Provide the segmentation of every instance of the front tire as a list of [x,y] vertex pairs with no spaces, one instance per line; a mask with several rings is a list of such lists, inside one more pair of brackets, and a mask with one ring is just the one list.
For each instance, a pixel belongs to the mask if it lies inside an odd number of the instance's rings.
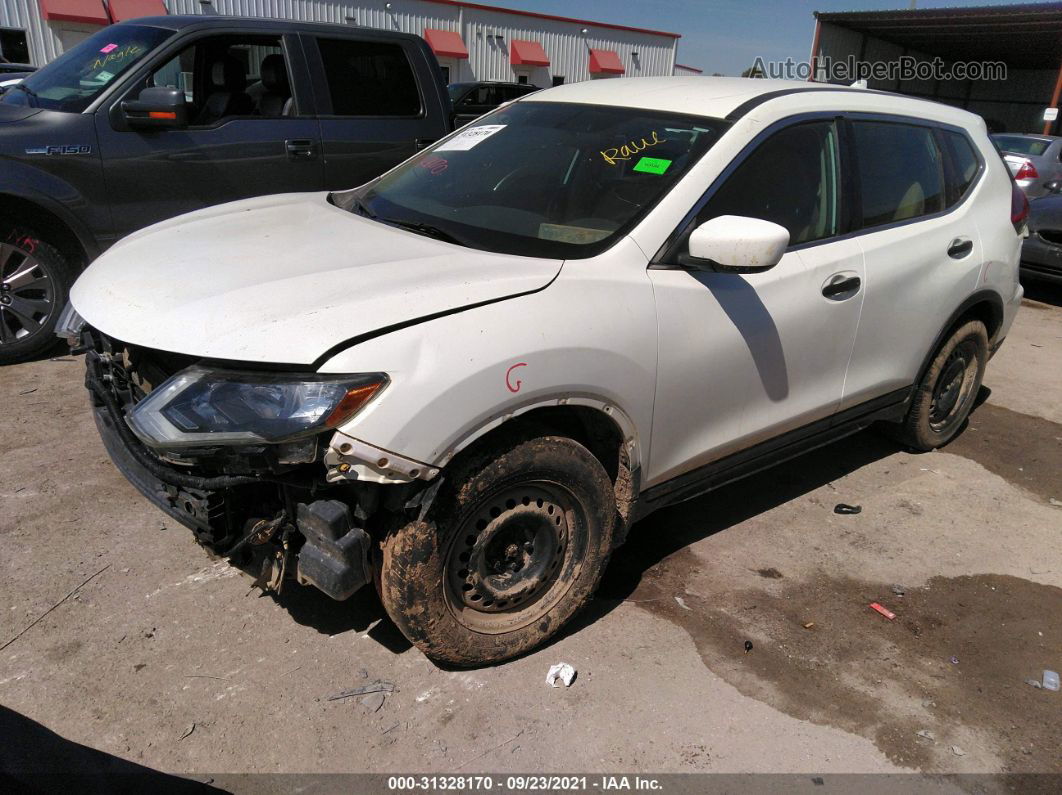
[[944,446],[960,432],[976,401],[988,359],[988,334],[983,322],[972,320],[960,326],[945,342],[934,357],[923,378],[916,388],[908,414],[901,426],[893,426],[893,436],[909,447],[919,451],[928,451]]
[[459,666],[489,665],[527,652],[555,634],[589,599],[600,581],[611,550],[617,512],[612,485],[602,465],[584,446],[568,438],[548,436],[523,441],[501,451],[475,457],[451,473],[435,501],[427,522],[413,522],[390,534],[383,544],[379,589],[385,609],[405,636],[430,658]]
[[0,364],[8,364],[26,360],[42,353],[57,343],[54,332],[58,317],[66,302],[76,271],[63,254],[31,229],[19,226],[0,228]]

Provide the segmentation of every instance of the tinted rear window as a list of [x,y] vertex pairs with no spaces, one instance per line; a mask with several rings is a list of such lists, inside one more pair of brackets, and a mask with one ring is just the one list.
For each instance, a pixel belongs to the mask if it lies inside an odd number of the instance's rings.
[[416,79],[408,59],[401,46],[394,44],[347,40],[318,39],[334,115],[347,116],[413,116],[421,113],[421,103]]
[[948,202],[949,206],[961,200],[973,183],[979,171],[980,163],[972,144],[966,136],[957,132],[946,130],[941,132],[952,164],[952,173],[949,177],[948,194]]
[[873,227],[912,219],[942,211],[945,205],[943,172],[941,158],[931,128],[897,123],[855,121],[853,127],[862,198],[863,227]]
[[993,140],[1000,149],[1004,151],[1030,156],[1039,156],[1045,153],[1050,144],[1049,140],[1020,136],[1000,136],[993,136]]

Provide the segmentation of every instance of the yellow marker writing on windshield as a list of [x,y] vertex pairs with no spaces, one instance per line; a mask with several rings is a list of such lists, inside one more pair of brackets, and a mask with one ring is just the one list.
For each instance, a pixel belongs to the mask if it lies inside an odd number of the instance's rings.
[[657,131],[653,130],[650,141],[644,137],[639,141],[630,141],[619,147],[614,147],[599,151],[608,165],[615,165],[617,161],[624,160],[628,160],[634,155],[652,146],[666,142],[667,139],[659,139]]

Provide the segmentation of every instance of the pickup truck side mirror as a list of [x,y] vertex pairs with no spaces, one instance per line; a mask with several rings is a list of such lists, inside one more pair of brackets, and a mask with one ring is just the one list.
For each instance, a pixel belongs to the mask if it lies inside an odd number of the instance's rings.
[[698,226],[690,235],[688,242],[688,254],[679,255],[678,260],[680,264],[691,270],[731,273],[756,273],[768,270],[779,262],[789,243],[789,232],[782,226],[765,220],[748,217],[727,215],[711,219]]
[[148,87],[143,89],[136,100],[126,100],[121,103],[121,110],[123,118],[129,127],[137,129],[170,129],[186,127],[188,123],[186,102],[184,92],[178,88],[156,87]]
[[1052,180],[1054,181],[1047,182],[1044,186],[1047,191],[1052,194],[1062,194],[1062,180]]

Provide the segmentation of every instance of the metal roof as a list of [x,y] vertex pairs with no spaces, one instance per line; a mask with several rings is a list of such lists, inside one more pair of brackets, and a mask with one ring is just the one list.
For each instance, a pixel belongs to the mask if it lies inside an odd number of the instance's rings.
[[1062,2],[1011,5],[855,12],[814,12],[817,21],[836,25],[949,61],[1002,61],[1015,68],[1057,69],[1062,57]]

